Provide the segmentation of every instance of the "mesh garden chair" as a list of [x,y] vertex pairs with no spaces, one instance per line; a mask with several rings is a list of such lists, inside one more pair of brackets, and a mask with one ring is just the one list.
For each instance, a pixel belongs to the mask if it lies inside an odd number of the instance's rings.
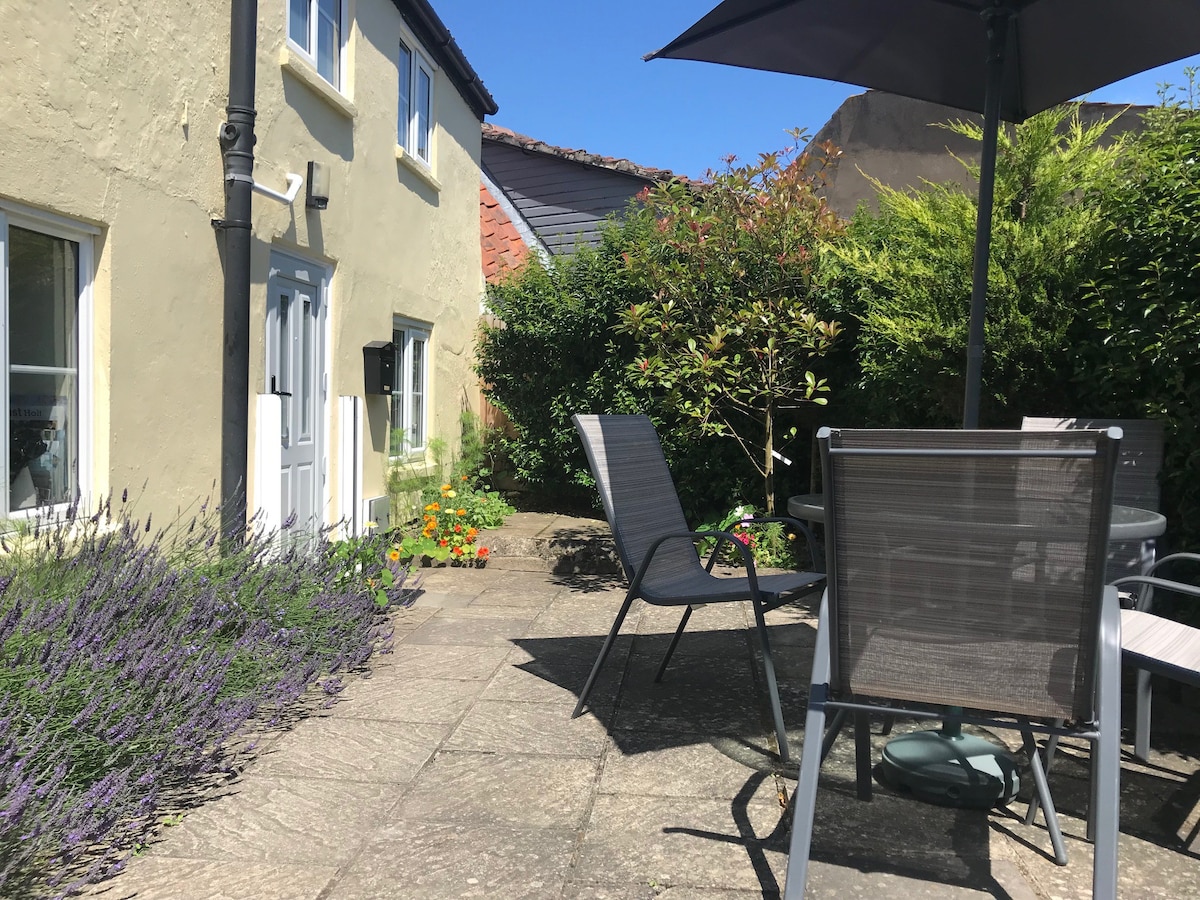
[[[1113,503],[1156,511],[1160,509],[1160,488],[1158,479],[1163,461],[1164,446],[1163,423],[1157,420],[1038,417],[1023,417],[1022,430],[1044,431],[1055,430],[1121,428],[1123,437],[1114,481]],[[1141,573],[1153,562],[1155,548],[1153,540],[1139,541],[1109,542],[1106,582],[1111,583],[1118,578]]]
[[[655,678],[660,681],[694,608],[710,603],[749,601],[752,606],[761,647],[767,687],[781,760],[790,761],[764,613],[796,597],[819,590],[826,578],[822,573],[808,572],[758,575],[749,550],[729,532],[695,532],[688,529],[655,429],[648,417],[637,415],[576,415],[572,418],[584,445],[629,587],[627,594],[582,691],[572,716],[579,715],[634,599],[640,598],[653,605],[684,607],[682,617]],[[726,542],[741,554],[746,575],[722,577],[711,572],[715,561]],[[812,554],[816,544],[808,528],[795,520],[771,517],[748,520],[754,522],[785,521],[796,535],[805,534]],[[717,547],[703,566],[694,543],[704,537],[717,538]]]
[[1135,609],[1122,609],[1122,656],[1124,661],[1138,669],[1134,755],[1145,762],[1149,758],[1152,695],[1149,675],[1156,674],[1200,687],[1200,629],[1155,614],[1152,610],[1153,590],[1158,589],[1189,597],[1200,597],[1200,586],[1162,578],[1157,574],[1159,569],[1181,561],[1200,562],[1200,555],[1192,553],[1177,553],[1165,557],[1154,564],[1146,575],[1125,576],[1113,583],[1116,587],[1135,586],[1141,587]]
[[822,740],[827,713],[895,711],[909,716],[943,718],[947,708],[962,708],[958,721],[1021,731],[1057,854],[1062,841],[1032,732],[1069,734],[1090,740],[1095,750],[1089,824],[1095,840],[1094,897],[1115,898],[1118,830],[1120,613],[1116,589],[1104,585],[1104,566],[1120,431],[1008,432],[980,431],[861,431],[825,429],[819,433],[824,471],[828,585],[821,603],[784,898],[800,900],[806,881],[820,766],[831,740]]

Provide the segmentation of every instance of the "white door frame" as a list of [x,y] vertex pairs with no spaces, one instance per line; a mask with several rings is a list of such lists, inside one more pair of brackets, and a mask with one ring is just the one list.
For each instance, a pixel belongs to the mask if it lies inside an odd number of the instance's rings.
[[[271,248],[265,313],[264,370],[262,393],[274,400],[270,380],[277,351],[277,302],[272,294],[272,283],[276,275],[311,285],[319,308],[313,336],[318,338],[320,359],[316,371],[316,385],[317,407],[314,424],[316,473],[313,503],[320,527],[329,524],[329,512],[332,493],[328,461],[332,420],[328,387],[330,382],[331,348],[330,283],[333,271],[328,265],[302,256],[294,252]],[[265,493],[264,500],[268,502],[277,497],[272,524],[280,525],[286,512],[281,508],[285,500],[277,489]],[[278,417],[267,416],[277,426],[269,432],[260,435],[259,445],[264,448],[272,443],[278,448],[279,438]],[[275,453],[266,452],[264,459],[279,459],[277,448]],[[278,464],[274,470],[274,479],[279,479],[280,471]],[[260,427],[268,423],[260,421]]]

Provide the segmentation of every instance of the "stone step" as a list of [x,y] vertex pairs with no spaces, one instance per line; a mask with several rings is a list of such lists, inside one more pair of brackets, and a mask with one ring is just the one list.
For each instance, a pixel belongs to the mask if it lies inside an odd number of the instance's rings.
[[509,517],[504,526],[480,533],[479,543],[489,548],[489,567],[521,571],[551,572],[557,574],[621,574],[621,569],[609,528],[603,521],[537,513],[518,513]]

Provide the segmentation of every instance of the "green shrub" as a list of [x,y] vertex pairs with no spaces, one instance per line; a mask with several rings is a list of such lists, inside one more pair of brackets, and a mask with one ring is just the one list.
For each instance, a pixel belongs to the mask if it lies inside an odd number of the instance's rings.
[[1160,418],[1165,422],[1166,442],[1162,482],[1164,506],[1176,544],[1187,549],[1200,546],[1200,356],[1196,349],[1200,336],[1200,168],[1200,113],[1190,104],[1173,103],[1148,111],[1145,128],[1122,159],[1120,185],[1104,197],[1101,210],[1105,225],[1099,246],[1104,263],[1087,288],[1088,310],[1077,330],[1076,380],[1088,414]]

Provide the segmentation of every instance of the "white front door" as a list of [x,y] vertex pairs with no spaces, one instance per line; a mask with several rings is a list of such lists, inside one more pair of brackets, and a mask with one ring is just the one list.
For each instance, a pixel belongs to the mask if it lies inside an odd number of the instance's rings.
[[280,520],[295,534],[312,534],[321,526],[322,497],[325,477],[322,441],[324,414],[324,304],[323,299],[324,269],[281,254],[272,253],[270,278],[268,284],[266,360],[266,390],[281,397],[281,501]]

